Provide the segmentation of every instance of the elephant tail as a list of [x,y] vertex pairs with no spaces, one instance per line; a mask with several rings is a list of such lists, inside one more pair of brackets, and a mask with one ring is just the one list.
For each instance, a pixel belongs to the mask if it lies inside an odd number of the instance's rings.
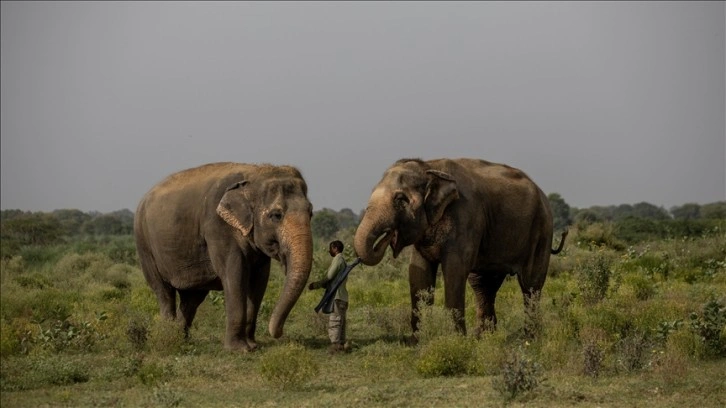
[[566,236],[568,235],[569,230],[567,229],[565,229],[562,234],[560,243],[557,249],[553,250],[551,250],[551,254],[559,254],[563,248]]

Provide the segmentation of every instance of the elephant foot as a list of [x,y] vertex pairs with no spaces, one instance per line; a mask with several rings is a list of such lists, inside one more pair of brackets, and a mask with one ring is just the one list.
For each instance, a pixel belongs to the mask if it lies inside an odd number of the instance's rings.
[[245,353],[253,352],[258,349],[258,345],[254,341],[251,345],[247,340],[235,340],[233,341],[227,341],[225,345],[225,349],[232,351],[239,351]]

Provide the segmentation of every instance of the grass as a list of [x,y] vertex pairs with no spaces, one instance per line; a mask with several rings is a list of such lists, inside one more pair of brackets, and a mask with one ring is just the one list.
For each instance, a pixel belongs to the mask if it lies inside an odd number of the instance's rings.
[[[167,407],[218,406],[363,407],[458,406],[554,406],[611,407],[641,405],[647,396],[648,406],[671,407],[690,406],[713,407],[726,405],[726,387],[722,379],[726,368],[726,234],[705,237],[648,242],[620,249],[586,245],[568,245],[564,253],[552,259],[552,272],[541,294],[539,335],[532,339],[525,335],[526,314],[516,280],[507,278],[497,297],[498,330],[476,339],[453,334],[449,315],[443,308],[442,280],[439,275],[433,306],[421,308],[422,330],[418,346],[405,345],[410,319],[406,252],[395,260],[388,257],[377,267],[358,266],[351,274],[348,285],[351,301],[348,330],[353,352],[329,356],[325,317],[313,312],[322,292],[305,290],[288,319],[283,338],[274,340],[266,332],[266,320],[279,294],[283,276],[278,266],[274,265],[257,335],[261,349],[248,355],[223,350],[224,318],[223,298],[216,293],[201,305],[189,339],[184,339],[178,324],[160,320],[156,299],[125,251],[129,240],[88,243],[24,251],[33,256],[30,263],[19,257],[2,263],[0,282],[0,405],[16,407],[55,406],[112,406]],[[329,258],[322,244],[315,252],[313,280],[326,269]],[[466,327],[474,328],[473,294],[467,289]]]

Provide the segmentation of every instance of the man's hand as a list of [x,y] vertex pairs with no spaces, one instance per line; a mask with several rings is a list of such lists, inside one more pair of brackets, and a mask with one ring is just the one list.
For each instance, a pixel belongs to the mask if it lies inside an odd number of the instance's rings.
[[309,284],[308,288],[309,290],[313,290],[327,287],[328,282],[326,281],[317,281]]

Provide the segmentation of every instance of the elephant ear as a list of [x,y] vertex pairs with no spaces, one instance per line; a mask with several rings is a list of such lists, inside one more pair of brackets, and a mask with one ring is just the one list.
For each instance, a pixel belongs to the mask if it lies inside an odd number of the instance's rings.
[[429,178],[426,188],[426,192],[424,200],[426,214],[430,225],[436,224],[441,218],[447,206],[453,201],[459,198],[458,190],[455,179],[447,173],[436,170],[427,170],[426,172]]
[[247,195],[246,187],[249,181],[240,181],[227,188],[217,207],[216,212],[226,223],[242,232],[243,236],[248,236],[252,230],[253,226],[253,213]]

